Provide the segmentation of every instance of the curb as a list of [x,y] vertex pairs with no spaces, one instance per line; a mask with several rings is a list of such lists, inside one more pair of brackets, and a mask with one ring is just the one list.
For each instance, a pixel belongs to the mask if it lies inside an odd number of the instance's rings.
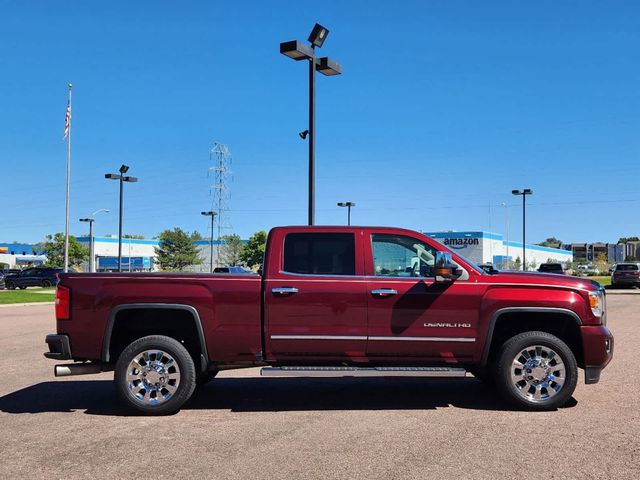
[[32,302],[28,303],[20,303],[4,304],[0,304],[0,308],[17,307],[31,306],[38,305],[55,305],[55,302]]

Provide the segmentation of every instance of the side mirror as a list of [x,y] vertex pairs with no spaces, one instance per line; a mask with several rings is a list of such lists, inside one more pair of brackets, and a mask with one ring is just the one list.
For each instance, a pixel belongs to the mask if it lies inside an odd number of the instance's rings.
[[437,251],[435,261],[435,283],[450,283],[457,279],[462,275],[462,270],[453,262],[450,252]]

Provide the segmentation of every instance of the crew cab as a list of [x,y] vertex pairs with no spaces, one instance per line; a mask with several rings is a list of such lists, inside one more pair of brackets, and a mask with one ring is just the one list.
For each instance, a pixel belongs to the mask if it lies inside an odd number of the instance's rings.
[[488,273],[424,234],[399,228],[369,227],[275,227],[268,235],[262,275],[166,273],[61,274],[56,293],[57,334],[47,335],[48,358],[75,362],[54,367],[56,377],[113,370],[117,393],[125,404],[146,414],[166,414],[178,410],[192,395],[196,386],[212,379],[220,370],[261,366],[263,376],[333,377],[338,376],[391,376],[464,377],[469,373],[494,385],[514,405],[534,410],[555,409],[569,400],[577,384],[579,367],[584,369],[586,384],[596,383],[613,354],[613,337],[606,324],[606,295],[600,284],[586,279],[549,274],[493,271]]

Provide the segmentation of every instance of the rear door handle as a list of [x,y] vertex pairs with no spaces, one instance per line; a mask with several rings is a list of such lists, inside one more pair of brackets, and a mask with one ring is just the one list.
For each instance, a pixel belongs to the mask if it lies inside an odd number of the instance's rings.
[[279,287],[275,288],[272,288],[272,293],[275,295],[282,295],[280,296],[290,295],[298,293],[298,289],[294,287]]
[[382,297],[387,297],[395,295],[398,293],[397,290],[389,288],[383,288],[381,289],[377,289],[371,290],[371,294],[375,296]]

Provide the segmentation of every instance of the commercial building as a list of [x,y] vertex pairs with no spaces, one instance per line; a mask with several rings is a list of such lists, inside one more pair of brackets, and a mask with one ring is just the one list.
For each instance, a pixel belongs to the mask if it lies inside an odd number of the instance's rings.
[[632,256],[637,258],[636,253],[640,252],[640,242],[629,242],[625,244],[617,244],[596,242],[598,243],[574,243],[562,246],[572,251],[575,262],[587,264],[598,260],[599,256],[604,255],[608,263],[617,263],[625,261],[627,257]]
[[0,264],[8,265],[8,268],[23,268],[31,266],[35,266],[43,264],[46,260],[46,257],[43,253],[41,244],[4,243],[0,243]]
[[[465,257],[479,264],[491,264],[497,268],[514,268],[514,263],[522,262],[523,244],[519,242],[506,241],[501,234],[481,231],[465,231],[459,232],[450,231],[446,232],[424,232],[431,237]],[[568,250],[525,244],[525,250],[527,269],[534,270],[542,263],[551,262],[564,263],[573,261],[573,253]]]
[[[155,239],[138,239],[122,238],[122,271],[132,271],[136,272],[147,271],[159,271],[159,265],[155,248],[159,246],[159,241]],[[94,259],[96,271],[118,271],[118,238],[114,236],[94,236]],[[195,241],[202,264],[188,267],[184,270],[196,272],[210,272],[210,259],[211,249],[209,240]],[[214,266],[217,265],[218,254],[224,241],[213,240],[213,258]],[[79,242],[89,249],[90,241],[88,236],[76,237]],[[86,271],[90,271],[88,262],[81,267]]]

